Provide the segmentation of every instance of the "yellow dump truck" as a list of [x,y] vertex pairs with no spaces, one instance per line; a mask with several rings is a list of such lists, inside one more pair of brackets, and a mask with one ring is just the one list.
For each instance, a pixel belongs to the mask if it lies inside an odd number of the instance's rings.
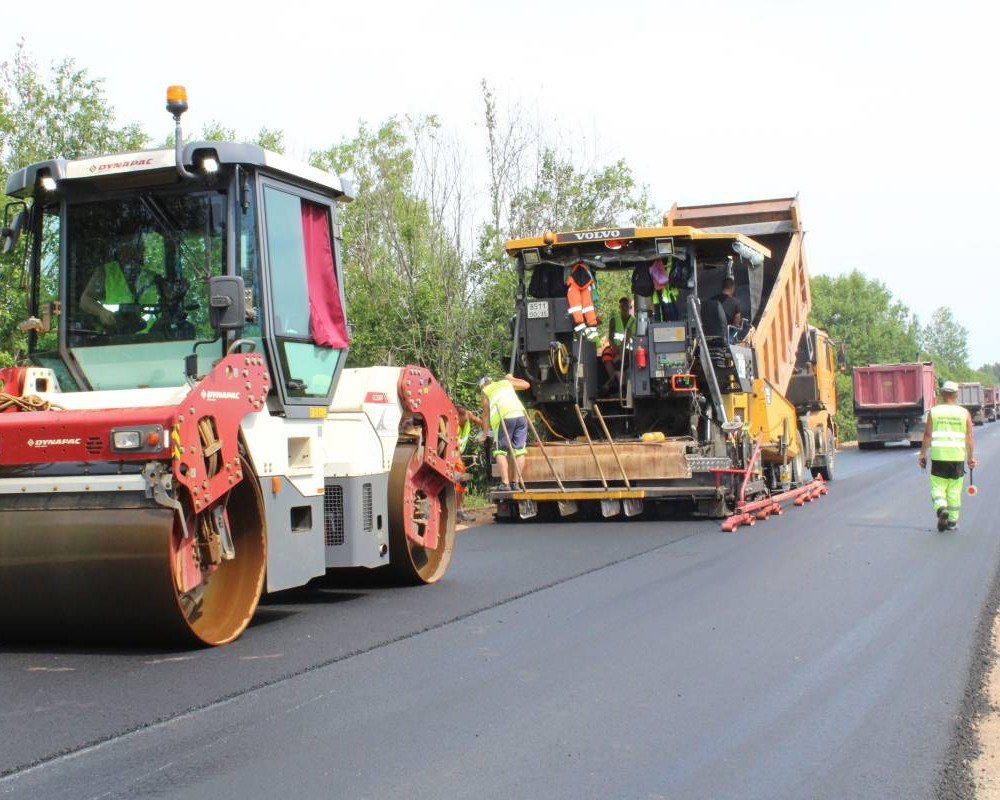
[[[661,228],[612,227],[596,230],[553,232],[505,243],[519,275],[509,371],[532,385],[522,396],[534,431],[526,457],[511,486],[492,489],[499,517],[534,516],[540,503],[553,505],[564,515],[579,512],[581,501],[599,505],[604,516],[639,514],[647,503],[682,501],[705,516],[726,517],[745,506],[803,486],[809,492],[813,475],[832,480],[837,439],[835,375],[843,354],[828,335],[808,324],[811,299],[799,204],[792,198],[706,206],[672,207]],[[623,319],[608,331],[621,295],[603,296],[600,286],[627,286],[626,297],[634,302],[634,323]],[[600,343],[596,334],[607,332],[618,339]]]

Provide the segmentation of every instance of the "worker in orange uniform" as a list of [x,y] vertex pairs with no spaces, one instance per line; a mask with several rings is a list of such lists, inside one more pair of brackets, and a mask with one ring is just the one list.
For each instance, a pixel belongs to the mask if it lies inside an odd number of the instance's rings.
[[568,312],[573,318],[575,323],[574,332],[591,340],[596,346],[601,341],[597,327],[598,321],[595,309],[596,295],[596,284],[593,275],[588,268],[581,260],[573,265],[566,280],[567,290]]
[[973,423],[968,410],[958,404],[959,388],[957,383],[947,380],[941,387],[941,403],[931,408],[927,415],[925,431],[918,460],[922,469],[926,467],[929,447],[931,464],[931,494],[937,520],[937,531],[957,530],[966,464],[973,470],[977,463],[974,456]]
[[611,392],[620,380],[624,353],[626,348],[635,337],[636,327],[636,319],[632,313],[632,302],[627,296],[619,299],[619,308],[612,317],[609,325],[608,344],[602,352],[602,359],[607,373],[608,379],[604,386],[604,392]]

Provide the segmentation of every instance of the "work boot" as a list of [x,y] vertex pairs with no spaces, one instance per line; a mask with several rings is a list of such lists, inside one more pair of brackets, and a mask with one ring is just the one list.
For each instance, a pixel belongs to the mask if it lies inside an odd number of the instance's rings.
[[958,531],[959,527],[957,521],[948,521],[947,528],[948,531]]
[[499,483],[495,488],[496,491],[501,492],[507,492],[511,491],[511,486],[505,483]]
[[946,507],[943,506],[937,509],[937,528],[938,532],[943,532],[948,528],[949,522],[949,514]]

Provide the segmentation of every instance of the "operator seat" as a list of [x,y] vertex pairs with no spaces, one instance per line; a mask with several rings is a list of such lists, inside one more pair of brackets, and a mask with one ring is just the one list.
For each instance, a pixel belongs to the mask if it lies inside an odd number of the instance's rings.
[[712,362],[719,369],[726,369],[730,366],[732,361],[729,346],[730,341],[728,320],[721,302],[714,299],[708,299],[703,301],[701,309],[702,325]]

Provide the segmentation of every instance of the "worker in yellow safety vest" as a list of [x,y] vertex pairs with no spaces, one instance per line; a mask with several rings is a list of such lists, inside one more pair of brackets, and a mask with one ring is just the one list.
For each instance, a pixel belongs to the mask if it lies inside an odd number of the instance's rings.
[[485,439],[485,431],[490,430],[496,444],[494,453],[501,483],[496,488],[500,491],[509,491],[513,488],[511,480],[513,470],[514,478],[522,474],[525,459],[528,427],[525,409],[516,392],[531,389],[528,381],[507,374],[503,379],[497,380],[484,376],[479,383],[482,396],[482,416],[480,424],[484,432],[481,436]]
[[919,458],[920,467],[925,469],[929,449],[931,465],[931,495],[937,519],[937,531],[957,530],[963,488],[966,462],[972,470],[976,465],[971,417],[968,410],[958,404],[958,384],[948,380],[941,387],[941,402],[928,412]]
[[150,274],[142,268],[141,239],[140,242],[122,241],[116,249],[116,259],[107,262],[94,270],[81,296],[79,309],[96,317],[106,329],[122,332],[123,327],[130,332],[146,329],[153,323],[133,309],[126,314],[122,307],[154,305],[159,303],[159,293]]
[[670,284],[670,280],[673,269],[673,257],[668,257],[666,266],[661,259],[656,259],[650,264],[649,272],[653,286],[651,300],[653,307],[655,321],[675,321],[680,319],[680,313],[677,305],[678,289]]
[[602,359],[607,375],[607,381],[604,386],[604,392],[611,392],[621,377],[623,358],[626,348],[630,348],[636,332],[636,319],[632,313],[632,302],[627,296],[619,299],[619,306],[612,317],[609,325],[608,344],[602,351]]
[[453,481],[456,493],[456,501],[457,519],[461,522],[470,521],[464,509],[464,502],[468,477],[463,455],[467,448],[471,437],[471,425],[473,421],[479,421],[476,415],[468,409],[459,406],[458,410],[458,448],[454,462],[454,477]]

